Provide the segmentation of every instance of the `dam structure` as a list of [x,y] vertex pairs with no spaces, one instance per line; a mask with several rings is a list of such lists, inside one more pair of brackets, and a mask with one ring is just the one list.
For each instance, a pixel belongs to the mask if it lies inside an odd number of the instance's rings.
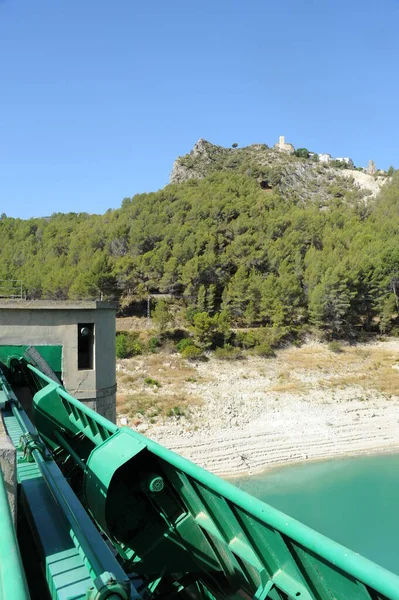
[[132,429],[115,425],[115,305],[105,302],[53,303],[12,300],[0,302],[0,493],[0,600],[52,599],[57,600],[173,600],[399,600],[399,576],[344,547]]

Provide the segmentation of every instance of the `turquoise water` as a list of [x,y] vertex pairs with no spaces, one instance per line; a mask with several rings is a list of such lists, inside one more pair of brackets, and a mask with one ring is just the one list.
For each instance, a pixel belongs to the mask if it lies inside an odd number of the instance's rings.
[[399,555],[397,551],[399,535],[399,454],[368,457],[352,458],[288,466],[248,478],[233,481],[237,486],[333,539],[394,572],[399,574]]

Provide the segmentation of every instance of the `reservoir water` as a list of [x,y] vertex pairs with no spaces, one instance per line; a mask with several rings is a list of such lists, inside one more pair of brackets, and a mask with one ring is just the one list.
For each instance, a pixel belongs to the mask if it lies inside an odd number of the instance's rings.
[[287,466],[248,478],[234,480],[235,485],[342,544],[399,575],[399,556],[397,552],[397,541],[399,537],[399,454],[351,458]]

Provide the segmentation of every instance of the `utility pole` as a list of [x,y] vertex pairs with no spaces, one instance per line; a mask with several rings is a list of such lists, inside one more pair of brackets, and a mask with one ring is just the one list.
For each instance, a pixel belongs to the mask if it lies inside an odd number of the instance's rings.
[[147,299],[147,328],[150,328],[151,320],[151,298],[150,294],[148,294]]

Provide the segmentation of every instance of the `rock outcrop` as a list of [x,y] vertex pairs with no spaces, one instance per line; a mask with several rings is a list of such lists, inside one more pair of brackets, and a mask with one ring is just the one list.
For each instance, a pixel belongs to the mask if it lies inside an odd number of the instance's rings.
[[386,176],[358,170],[343,161],[340,169],[335,163],[324,162],[315,158],[301,158],[277,148],[270,148],[265,144],[255,144],[241,148],[227,148],[213,144],[200,138],[189,154],[175,159],[170,178],[170,183],[180,183],[192,179],[200,179],[220,171],[235,171],[257,179],[264,190],[274,189],[295,201],[317,201],[322,204],[334,198],[342,198],[353,192],[353,200],[365,199],[375,197],[387,180]]
[[375,164],[373,160],[369,160],[367,169],[367,173],[370,175],[374,175],[377,171],[377,169]]

